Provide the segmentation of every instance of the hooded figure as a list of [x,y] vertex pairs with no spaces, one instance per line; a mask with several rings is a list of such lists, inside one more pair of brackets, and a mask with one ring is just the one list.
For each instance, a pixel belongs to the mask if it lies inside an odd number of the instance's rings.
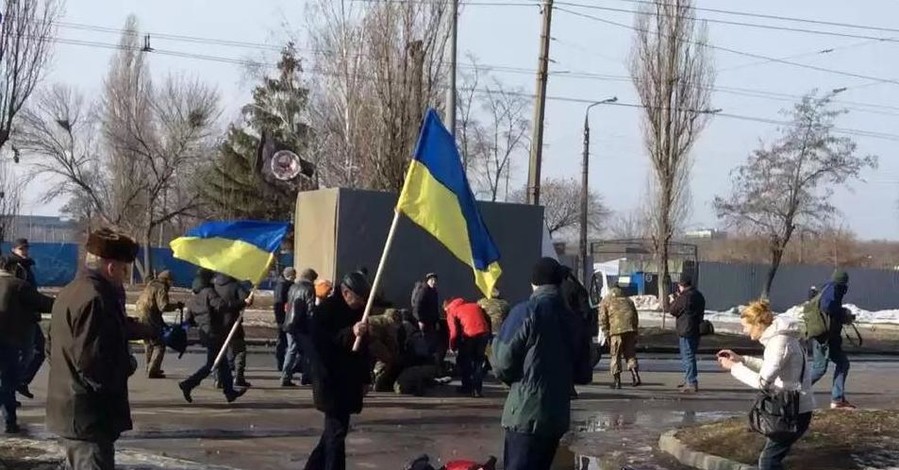
[[848,291],[849,275],[844,271],[839,269],[834,271],[830,282],[824,285],[819,294],[818,308],[821,314],[828,318],[829,332],[817,338],[809,340],[813,351],[812,383],[816,383],[826,374],[829,362],[833,362],[835,366],[832,388],[831,409],[852,409],[856,408],[845,398],[845,387],[850,367],[850,362],[847,355],[843,349],[842,334],[843,325],[849,321],[843,306],[844,297]]
[[[345,439],[348,431],[350,415],[361,413],[364,398],[371,380],[367,339],[368,325],[361,321],[371,289],[367,279],[361,273],[353,272],[343,278],[334,295],[321,302],[312,318],[310,331],[315,354],[312,363],[313,397],[315,407],[324,414],[324,429],[320,441],[307,460],[305,470],[345,469]],[[357,337],[361,338],[361,346],[354,352],[353,347]]]

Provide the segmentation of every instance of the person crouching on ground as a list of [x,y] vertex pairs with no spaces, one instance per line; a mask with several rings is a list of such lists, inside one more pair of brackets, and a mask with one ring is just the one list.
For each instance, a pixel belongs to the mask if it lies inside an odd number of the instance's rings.
[[504,465],[505,470],[546,470],[550,468],[561,438],[568,431],[570,424],[571,387],[573,383],[585,385],[592,381],[592,368],[590,364],[590,338],[588,328],[583,320],[568,308],[560,290],[563,274],[558,262],[550,258],[543,258],[535,265],[532,275],[533,293],[529,300],[515,306],[501,328],[493,344],[492,365],[497,378],[511,387],[503,412],[502,425],[505,430]]
[[137,315],[141,322],[149,326],[157,334],[152,338],[144,341],[146,359],[147,375],[148,379],[161,379],[166,377],[161,367],[165,354],[166,346],[162,338],[165,326],[163,313],[183,309],[184,305],[182,302],[171,302],[169,295],[172,280],[170,271],[164,270],[154,279],[149,282],[139,297],[136,303]]
[[145,339],[153,335],[147,327],[126,317],[122,293],[124,283],[139,246],[130,238],[116,231],[103,228],[88,235],[84,268],[74,280],[61,290],[54,303],[50,328],[47,337],[50,369],[46,408],[46,424],[49,431],[59,436],[65,449],[65,467],[71,469],[114,470],[114,446],[121,433],[132,428],[128,390],[128,379],[136,370],[137,362],[129,350],[129,339]]
[[492,329],[490,319],[481,307],[473,302],[465,302],[462,298],[458,298],[444,302],[444,309],[446,313],[450,339],[450,349],[457,351],[457,366],[462,382],[458,391],[462,394],[469,394],[476,398],[482,397],[483,379],[485,374],[486,356],[486,350],[491,337]]
[[[345,441],[349,426],[350,415],[361,413],[363,405],[363,398],[371,381],[369,351],[366,339],[368,331],[368,325],[361,321],[371,288],[366,277],[354,271],[343,278],[335,294],[321,302],[312,318],[310,332],[316,356],[312,357],[313,402],[316,408],[324,414],[324,429],[318,444],[309,457],[304,468],[308,470],[342,470],[346,468]],[[362,343],[356,352],[352,350],[356,337],[362,338]]]
[[764,356],[761,358],[738,355],[731,350],[724,350],[718,353],[718,362],[724,369],[729,370],[735,378],[753,388],[761,390],[799,390],[799,407],[798,428],[796,433],[785,438],[777,439],[768,438],[759,458],[759,470],[782,470],[784,467],[782,463],[792,446],[808,430],[815,404],[812,388],[811,370],[808,366],[806,353],[800,341],[802,330],[800,323],[782,316],[775,318],[768,304],[761,300],[749,305],[741,314],[741,323],[745,334],[764,345]]
[[[227,300],[220,297],[214,288],[212,282],[215,273],[206,269],[200,269],[193,282],[192,289],[193,295],[190,300],[188,307],[191,322],[198,326],[200,343],[207,349],[206,362],[195,373],[178,384],[185,399],[189,404],[193,401],[191,393],[211,372],[216,358],[222,347],[229,332],[226,322],[226,312],[238,310],[252,303],[252,293],[244,300]],[[235,391],[230,367],[221,364],[216,370],[218,381],[222,386],[223,392],[227,402],[231,403],[246,392],[246,387]]]
[[638,369],[638,362],[636,356],[636,345],[638,337],[638,313],[635,305],[631,299],[624,295],[620,287],[615,286],[601,302],[599,308],[599,320],[602,330],[610,339],[610,372],[613,378],[612,389],[621,389],[622,361],[626,361],[632,376],[632,385],[636,387],[642,384]]

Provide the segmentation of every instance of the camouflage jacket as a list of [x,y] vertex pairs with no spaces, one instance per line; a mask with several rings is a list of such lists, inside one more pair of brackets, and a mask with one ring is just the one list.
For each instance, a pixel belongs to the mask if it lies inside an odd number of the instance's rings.
[[620,288],[615,287],[611,289],[610,293],[602,300],[599,306],[599,320],[602,330],[610,335],[618,335],[630,332],[637,332],[638,328],[638,314],[635,305],[632,300],[625,296]]
[[136,303],[136,310],[138,317],[142,323],[149,324],[158,330],[162,330],[163,324],[162,313],[176,310],[179,304],[170,302],[169,293],[169,288],[164,281],[156,280],[152,280],[145,288],[139,297]]
[[503,322],[509,314],[511,308],[509,303],[506,300],[498,298],[483,298],[476,303],[487,313],[491,320],[493,333],[498,333]]

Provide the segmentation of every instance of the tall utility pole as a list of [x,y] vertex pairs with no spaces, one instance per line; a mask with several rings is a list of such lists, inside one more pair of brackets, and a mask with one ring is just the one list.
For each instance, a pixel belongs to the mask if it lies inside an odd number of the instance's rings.
[[546,93],[548,73],[549,53],[553,0],[544,0],[542,9],[543,17],[543,23],[540,41],[540,55],[538,65],[535,110],[533,122],[534,127],[528,174],[528,204],[539,205],[540,201],[540,191],[542,156],[543,139]]
[[[457,87],[456,83],[457,75],[457,68],[458,6],[459,0],[452,0],[450,12],[451,14],[450,62],[450,84],[447,94],[447,111],[446,120],[449,126],[449,131],[455,138],[456,132],[456,115]],[[463,155],[463,159],[468,157]]]
[[587,287],[592,275],[592,271],[588,257],[588,222],[589,178],[588,174],[589,164],[589,152],[590,138],[589,113],[592,108],[601,104],[613,103],[617,101],[617,97],[612,97],[607,99],[590,104],[586,109],[584,123],[584,133],[582,166],[581,199],[580,204],[580,240],[579,253],[581,261],[581,279],[583,284]]

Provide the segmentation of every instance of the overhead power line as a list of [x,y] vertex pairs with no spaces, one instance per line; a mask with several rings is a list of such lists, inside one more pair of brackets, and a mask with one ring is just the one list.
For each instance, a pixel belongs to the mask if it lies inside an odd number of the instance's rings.
[[[688,43],[703,47],[722,51],[734,54],[778,63],[806,69],[850,77],[899,85],[899,81],[844,71],[832,69],[790,61],[738,50],[706,43],[694,41],[687,41]],[[643,29],[609,20],[592,15],[563,8],[558,7],[555,9],[569,14],[619,27],[641,32],[658,35],[656,32]]]

